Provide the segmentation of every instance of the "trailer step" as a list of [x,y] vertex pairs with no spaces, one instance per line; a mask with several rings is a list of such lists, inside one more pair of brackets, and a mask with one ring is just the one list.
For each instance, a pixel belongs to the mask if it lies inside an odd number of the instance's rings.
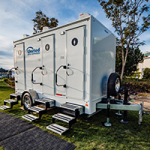
[[6,103],[13,104],[18,104],[18,102],[14,100],[10,99],[6,100],[4,100],[4,105],[6,105]]
[[6,99],[8,100],[4,100],[4,102],[9,103],[17,102],[17,101],[10,99]]
[[33,115],[29,114],[22,116],[22,118],[31,122],[39,119],[39,118]]
[[84,106],[71,103],[67,103],[69,102],[62,104],[58,107],[60,107],[60,113],[66,114],[72,116],[76,117],[75,118],[81,115],[82,114],[84,114],[85,107]]
[[70,129],[64,127],[57,124],[52,124],[48,126],[47,125],[46,129],[50,130],[60,135],[61,135]]
[[12,108],[6,105],[2,105],[4,106],[0,106],[0,109],[4,110],[9,109],[10,109]]
[[75,120],[75,117],[73,117],[60,113],[56,113],[58,114],[55,114],[51,117],[53,118],[64,122],[69,123],[71,121]]
[[63,108],[64,108],[75,111],[76,109],[83,108],[83,106],[71,103],[63,103],[65,104],[61,104],[60,107]]
[[19,91],[18,93],[14,93],[10,94],[10,99],[18,98],[16,99],[19,100],[21,99],[21,93]]
[[45,109],[35,106],[33,106],[27,109],[30,111],[37,112],[38,113],[46,111]]
[[55,100],[47,98],[43,98],[39,99],[35,99],[35,102],[45,103],[44,104],[48,102],[54,102]]
[[40,99],[35,99],[35,102],[38,104],[45,104],[46,109],[52,107],[56,106],[55,105],[55,100],[47,98],[42,98]]

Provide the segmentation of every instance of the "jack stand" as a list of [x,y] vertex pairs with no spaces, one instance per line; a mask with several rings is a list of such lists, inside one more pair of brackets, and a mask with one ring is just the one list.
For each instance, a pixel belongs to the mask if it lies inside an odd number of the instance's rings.
[[113,125],[109,122],[109,118],[107,118],[107,122],[103,124],[105,125],[103,126],[109,127]]
[[123,116],[120,112],[120,111],[119,109],[117,113],[114,114],[117,116]]
[[[123,115],[123,119],[119,122],[126,124],[130,122],[128,121],[127,120],[127,111],[125,110]],[[124,100],[124,105],[127,105],[128,103],[128,89],[125,89]]]
[[126,124],[130,123],[129,122],[128,120],[127,122],[127,111],[124,111],[123,118],[120,122]]
[[107,122],[103,124],[105,125],[103,126],[109,127],[113,125],[109,122],[109,116],[110,104],[110,98],[108,98],[107,111]]

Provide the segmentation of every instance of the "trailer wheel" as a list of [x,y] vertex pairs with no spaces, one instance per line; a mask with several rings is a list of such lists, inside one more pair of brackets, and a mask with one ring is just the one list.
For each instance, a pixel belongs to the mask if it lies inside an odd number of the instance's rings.
[[108,91],[107,91],[110,96],[117,96],[119,92],[121,86],[121,82],[120,77],[118,73],[113,73],[109,76],[108,83]]
[[27,109],[30,108],[32,105],[33,104],[31,96],[29,93],[25,93],[22,98],[22,100],[24,107],[25,110],[29,110]]

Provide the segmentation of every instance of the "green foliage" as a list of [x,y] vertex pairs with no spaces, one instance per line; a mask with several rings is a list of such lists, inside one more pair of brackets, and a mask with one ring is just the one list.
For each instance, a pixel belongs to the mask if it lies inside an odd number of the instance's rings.
[[130,78],[124,78],[122,81],[122,85],[125,85],[126,82],[126,86],[130,89],[134,89],[135,92],[138,92],[136,91],[141,92],[149,92],[150,94],[150,79],[148,80],[149,79],[144,79]]
[[148,79],[150,79],[150,68],[145,68],[143,78]]
[[122,64],[121,79],[122,79],[125,68],[126,62],[127,60],[129,47],[139,47],[139,46],[144,44],[144,42],[139,40],[139,36],[148,29],[149,29],[150,25],[150,21],[149,6],[146,4],[150,1],[148,0],[103,0],[98,0],[105,12],[107,17],[112,21],[112,24],[115,29],[115,31],[118,35],[117,42],[120,47],[121,45],[122,60]]
[[[135,49],[130,47],[128,51],[128,55],[125,68],[124,75],[129,76],[129,75],[133,75],[136,70],[137,72],[137,64],[141,61],[143,61],[143,55],[139,48],[135,48]],[[116,73],[117,71],[120,75],[121,74],[122,64],[122,57],[121,46],[117,46],[116,49]],[[126,51],[125,49],[124,51]]]
[[137,71],[134,71],[132,76],[130,77],[133,78],[138,78],[139,79],[141,75],[141,71],[140,73],[137,69]]
[[33,19],[32,20],[34,23],[34,28],[33,26],[34,33],[32,34],[35,34],[41,31],[42,31],[43,27],[50,27],[51,28],[59,26],[58,25],[58,20],[54,18],[50,18],[48,17],[44,14],[42,14],[44,13],[40,10],[36,12],[36,17]]
[[13,86],[14,88],[15,84],[15,78],[13,77],[11,78],[7,79],[9,78],[4,78],[4,80],[3,81],[11,86]]
[[4,82],[8,83],[8,78],[4,78]]

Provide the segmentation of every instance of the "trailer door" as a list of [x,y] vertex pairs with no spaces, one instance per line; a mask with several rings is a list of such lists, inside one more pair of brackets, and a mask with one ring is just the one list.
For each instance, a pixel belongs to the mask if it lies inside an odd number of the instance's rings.
[[16,80],[15,87],[16,91],[22,92],[23,91],[26,89],[25,74],[25,66],[24,62],[25,64],[24,58],[25,60],[24,53],[24,43],[20,43],[20,44],[15,45],[14,52],[15,54],[14,55],[15,59],[14,57],[15,62],[14,65],[16,69],[16,67],[19,69],[15,70],[15,82]]
[[43,52],[42,53],[42,57],[44,69],[42,72],[43,76],[43,77],[42,81],[43,79],[42,93],[45,94],[54,95],[54,35],[49,35],[41,38],[42,44],[42,48]]
[[68,69],[65,71],[67,71],[66,78],[67,76],[66,81],[67,83],[66,94],[68,98],[81,99],[85,98],[84,97],[84,56],[85,38],[85,33],[84,35],[85,30],[85,26],[82,26],[80,27],[68,30],[67,33],[67,46],[66,44],[67,52],[67,65]]

